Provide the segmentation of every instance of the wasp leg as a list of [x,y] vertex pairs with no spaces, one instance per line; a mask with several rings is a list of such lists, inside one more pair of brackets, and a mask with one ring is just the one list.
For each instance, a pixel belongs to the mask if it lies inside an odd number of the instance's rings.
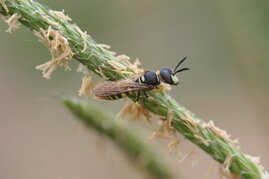
[[136,103],[139,102],[140,94],[140,90],[137,94],[136,101]]
[[148,98],[149,98],[149,97],[145,91],[143,91],[145,97]]

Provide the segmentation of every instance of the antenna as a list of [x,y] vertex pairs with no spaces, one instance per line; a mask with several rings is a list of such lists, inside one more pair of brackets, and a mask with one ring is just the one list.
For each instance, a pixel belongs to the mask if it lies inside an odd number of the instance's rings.
[[174,70],[174,73],[172,74],[176,74],[176,73],[184,71],[189,70],[189,68],[184,68],[177,71],[176,71],[179,66],[188,58],[186,57],[184,57],[177,65]]
[[185,68],[181,69],[173,73],[174,74],[178,73],[183,71],[190,70],[189,68]]

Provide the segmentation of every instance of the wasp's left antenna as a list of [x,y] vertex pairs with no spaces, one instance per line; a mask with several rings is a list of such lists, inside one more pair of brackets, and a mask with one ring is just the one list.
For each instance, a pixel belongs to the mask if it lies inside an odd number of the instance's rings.
[[174,74],[175,73],[177,69],[187,58],[188,57],[184,57],[177,65],[174,70]]
[[178,73],[183,71],[190,70],[189,68],[185,68],[181,69],[173,73],[174,74]]

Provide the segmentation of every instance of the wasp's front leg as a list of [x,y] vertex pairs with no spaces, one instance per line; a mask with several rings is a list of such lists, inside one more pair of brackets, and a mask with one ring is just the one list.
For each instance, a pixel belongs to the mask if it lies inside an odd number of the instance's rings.
[[148,93],[147,95],[146,91],[143,91],[145,97],[148,98],[149,98]]

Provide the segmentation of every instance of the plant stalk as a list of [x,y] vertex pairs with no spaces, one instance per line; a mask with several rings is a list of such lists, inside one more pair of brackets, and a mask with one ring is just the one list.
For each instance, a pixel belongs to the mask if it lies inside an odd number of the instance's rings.
[[171,172],[161,161],[147,145],[129,128],[120,124],[119,120],[116,120],[113,116],[103,112],[104,110],[91,103],[75,98],[65,98],[63,101],[65,105],[72,113],[76,115],[78,119],[84,122],[86,126],[94,129],[101,134],[110,139],[117,145],[126,153],[129,158],[138,163],[139,166],[147,171],[152,178],[165,179],[169,179],[173,178]]

